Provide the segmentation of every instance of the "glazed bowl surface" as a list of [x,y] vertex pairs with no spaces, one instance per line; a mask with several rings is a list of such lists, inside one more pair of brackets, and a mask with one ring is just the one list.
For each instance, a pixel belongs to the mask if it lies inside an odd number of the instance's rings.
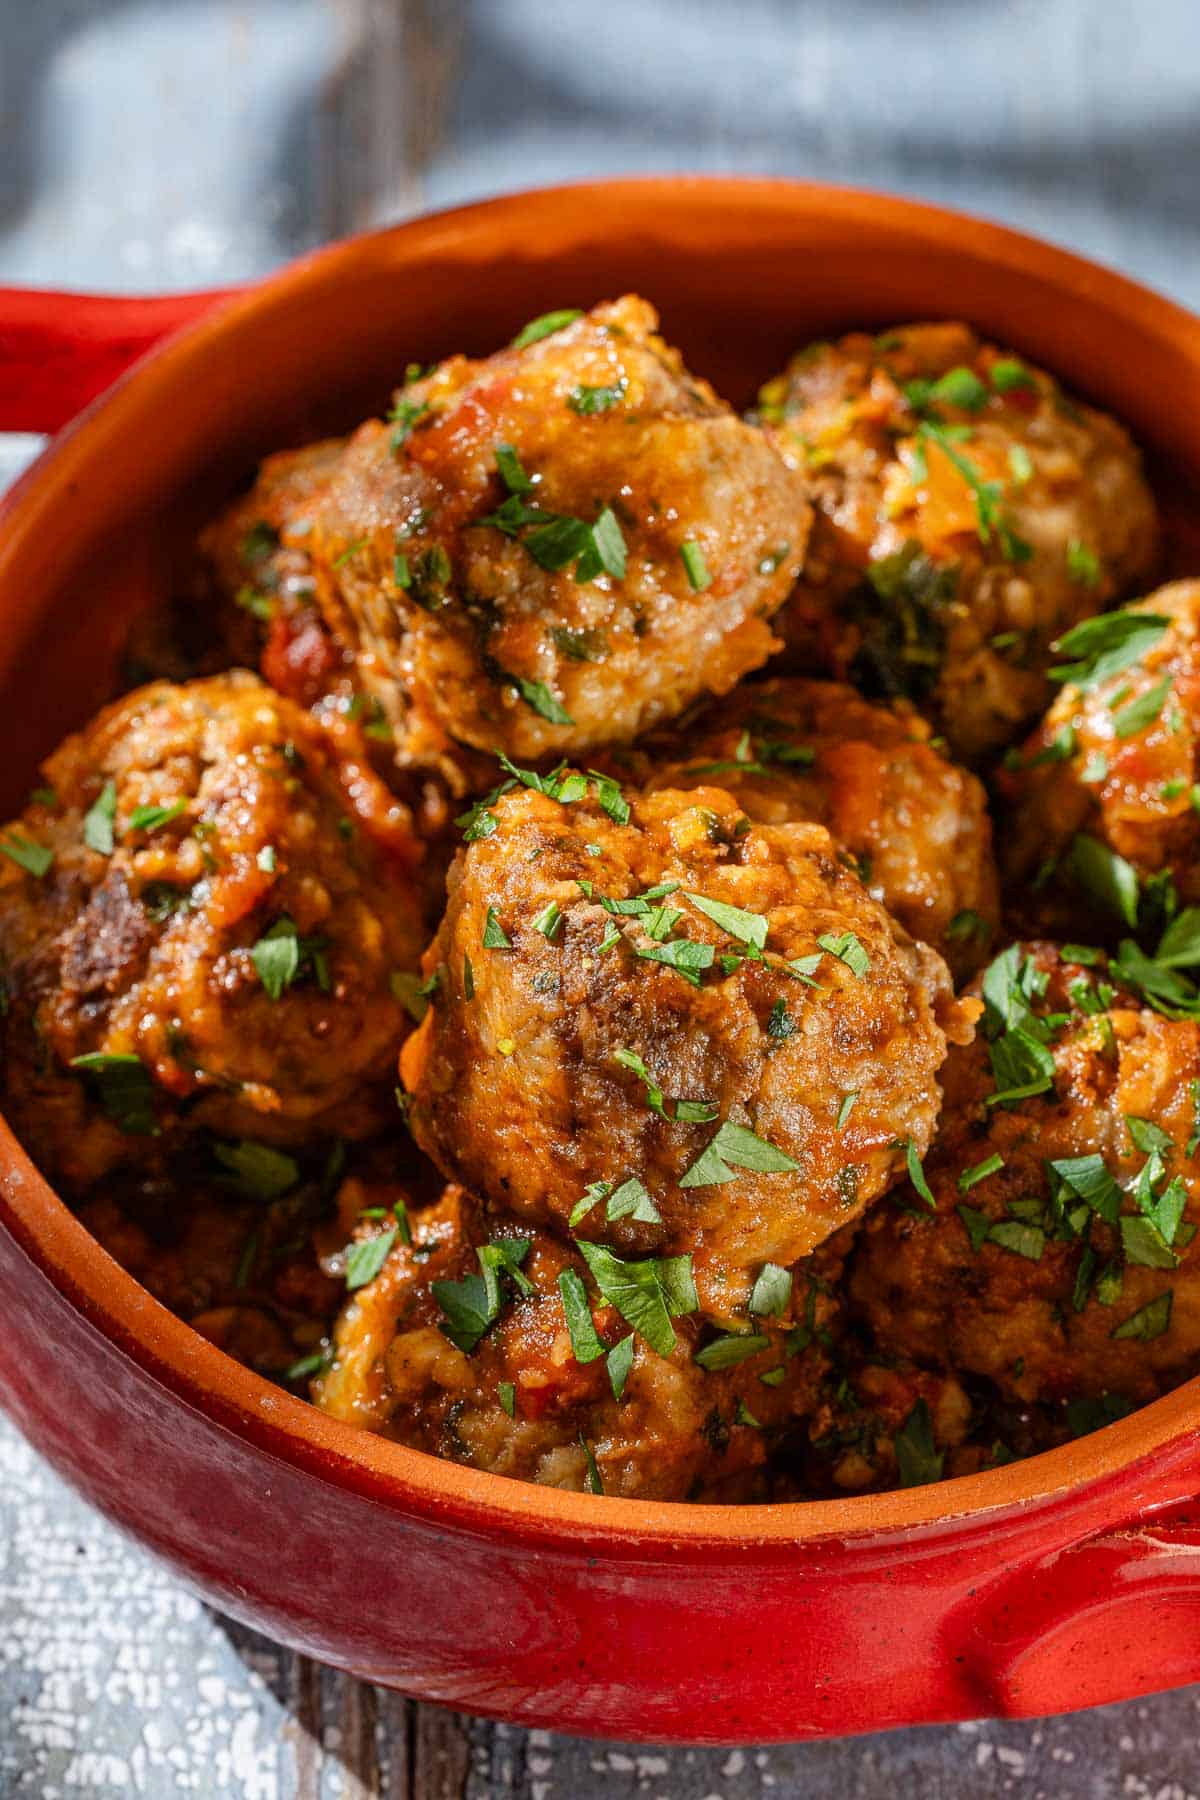
[[[311,1655],[424,1698],[529,1724],[630,1739],[719,1743],[802,1737],[968,1717],[1067,1710],[1200,1678],[1200,1385],[1193,1383],[1084,1441],[981,1475],[900,1493],[791,1506],[685,1507],[604,1499],[509,1483],[352,1431],[236,1364],[164,1310],[85,1233],[0,1124],[0,1403],[63,1475],[223,1610]],[[0,508],[0,699],[7,730],[0,805],[16,810],[46,752],[112,692],[131,619],[179,580],[196,530],[271,449],[338,429],[380,407],[407,361],[494,348],[535,314],[639,290],[661,309],[666,337],[737,406],[802,342],[828,332],[922,317],[963,317],[1122,417],[1151,451],[1151,472],[1185,541],[1188,496],[1200,488],[1200,328],[1189,314],[1110,272],[992,225],[887,197],[780,182],[701,178],[620,182],[528,194],[427,218],[322,251],[243,294],[144,303],[0,294],[0,429],[55,426],[165,332],[189,318],[63,431]]]

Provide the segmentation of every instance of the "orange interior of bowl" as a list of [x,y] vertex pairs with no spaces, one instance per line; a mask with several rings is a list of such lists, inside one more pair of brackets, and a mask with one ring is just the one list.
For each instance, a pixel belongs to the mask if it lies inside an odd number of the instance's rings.
[[[320,252],[216,312],[153,355],[70,428],[0,510],[0,697],[8,727],[0,808],[15,812],[34,780],[38,759],[112,693],[132,616],[177,585],[197,528],[269,450],[348,426],[383,404],[408,361],[495,348],[531,316],[636,290],[660,308],[666,338],[738,406],[803,342],[829,332],[914,318],[963,317],[1126,420],[1178,496],[1200,489],[1200,328],[1189,314],[1114,274],[994,226],[885,197],[784,183],[696,178],[617,183],[525,195],[433,217]],[[15,1146],[5,1193],[36,1255],[119,1333],[172,1371],[175,1380],[251,1415],[268,1403],[289,1441],[389,1480],[407,1495],[439,1493],[489,1511],[538,1512],[563,1524],[678,1538],[784,1536],[903,1527],[979,1506],[1008,1505],[1120,1467],[1194,1422],[1194,1384],[1080,1443],[984,1474],[925,1489],[785,1508],[695,1508],[599,1500],[480,1475],[344,1428],[234,1363],[148,1299],[57,1203]]]

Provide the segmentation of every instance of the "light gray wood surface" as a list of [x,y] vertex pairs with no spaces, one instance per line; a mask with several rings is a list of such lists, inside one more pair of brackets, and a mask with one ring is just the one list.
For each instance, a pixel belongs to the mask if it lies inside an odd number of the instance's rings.
[[[605,0],[105,0],[0,0],[0,281],[131,290],[200,286],[251,276],[329,236],[421,208],[535,183],[638,169],[744,169],[839,180],[912,192],[993,214],[1122,266],[1194,305],[1200,302],[1200,16],[1195,0]],[[7,1425],[0,1423],[0,1796],[236,1795],[241,1800],[593,1800],[749,1800],[758,1796],[947,1800],[1200,1800],[1200,1689],[1045,1723],[967,1725],[817,1745],[697,1752],[623,1746],[619,1717],[605,1746],[507,1729],[413,1705],[320,1668],[216,1617],[66,1491]],[[0,440],[0,485],[35,446]]]

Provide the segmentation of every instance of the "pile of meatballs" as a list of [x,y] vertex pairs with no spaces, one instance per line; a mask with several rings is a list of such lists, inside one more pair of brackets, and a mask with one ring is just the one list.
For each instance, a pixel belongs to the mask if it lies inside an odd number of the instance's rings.
[[0,832],[3,1109],[31,1156],[113,1257],[213,1342],[345,1422],[484,1471],[612,1496],[701,1501],[791,1499],[911,1485],[993,1466],[1095,1429],[1190,1376],[1200,1364],[1200,581],[1151,588],[1168,573],[1155,505],[1130,436],[1039,369],[956,323],[906,326],[802,349],[742,419],[661,339],[652,307],[633,297],[535,319],[496,355],[410,368],[387,413],[342,438],[279,453],[200,540],[186,654],[158,622],[131,646],[139,681],[52,754],[22,816]]

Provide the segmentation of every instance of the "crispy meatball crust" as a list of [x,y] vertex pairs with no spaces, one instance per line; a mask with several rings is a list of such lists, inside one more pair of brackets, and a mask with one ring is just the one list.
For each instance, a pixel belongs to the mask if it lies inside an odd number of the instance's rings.
[[[577,1490],[590,1488],[589,1451],[605,1494],[649,1499],[742,1500],[764,1496],[768,1453],[775,1438],[814,1407],[839,1311],[829,1284],[837,1262],[820,1253],[784,1279],[780,1309],[767,1319],[739,1311],[714,1317],[695,1311],[674,1317],[675,1348],[665,1357],[635,1333],[631,1365],[618,1401],[603,1356],[580,1362],[564,1308],[560,1277],[582,1282],[598,1342],[607,1353],[630,1337],[631,1326],[594,1286],[583,1256],[551,1235],[500,1216],[490,1219],[462,1189],[451,1186],[437,1205],[410,1218],[411,1246],[383,1220],[359,1226],[358,1241],[388,1230],[394,1241],[379,1276],[350,1296],[335,1329],[331,1365],[312,1387],[316,1404],[333,1416],[426,1451],[499,1474]],[[480,1279],[479,1245],[519,1245],[520,1281],[502,1275],[500,1316],[469,1351],[449,1340],[440,1284]],[[733,1332],[754,1340],[750,1355],[730,1366],[708,1368],[695,1355]],[[372,1191],[362,1197],[376,1203],[385,1197]]]
[[1158,548],[1156,514],[1135,447],[1113,418],[1068,399],[1051,376],[982,341],[964,324],[904,325],[874,338],[860,333],[803,351],[761,392],[760,417],[787,461],[807,474],[817,513],[803,580],[777,623],[795,657],[810,669],[816,656],[836,675],[851,672],[880,692],[909,696],[934,718],[957,754],[972,762],[1007,744],[1047,701],[1044,671],[1052,639],[1148,577]]
[[[630,739],[708,692],[724,692],[778,646],[768,625],[801,567],[811,513],[802,482],[656,335],[656,313],[643,301],[627,298],[577,317],[565,327],[479,362],[455,356],[399,392],[390,422],[370,421],[356,433],[308,516],[300,542],[284,523],[281,543],[310,557],[320,605],[335,639],[353,653],[362,683],[384,708],[402,756],[438,756],[459,742],[529,760]],[[600,559],[587,530],[599,521]]]
[[931,728],[906,702],[873,706],[841,683],[778,678],[742,687],[698,717],[646,744],[635,760],[636,777],[650,788],[682,788],[716,782],[734,796],[750,818],[768,825],[807,820],[822,824],[857,861],[865,884],[913,936],[937,948],[960,979],[972,974],[984,958],[999,917],[997,884],[986,796],[977,778],[947,760],[930,744]]
[[[725,1282],[732,1298],[766,1259],[789,1265],[855,1216],[893,1181],[910,1140],[921,1150],[933,1133],[947,1036],[969,1036],[976,1005],[955,1003],[942,959],[909,937],[859,883],[821,826],[752,824],[731,795],[715,787],[628,797],[629,822],[617,823],[591,793],[570,805],[521,787],[494,803],[491,832],[468,845],[451,871],[448,909],[425,966],[439,981],[427,1016],[402,1058],[414,1137],[442,1168],[494,1204],[539,1224],[569,1221],[589,1183],[643,1181],[658,1218],[608,1217],[606,1236],[619,1247],[697,1252],[697,1282]],[[842,946],[849,962],[820,945]]]
[[[48,787],[0,838],[8,850],[0,870],[0,952],[10,999],[3,1023],[7,1115],[43,1169],[77,1190],[126,1160],[145,1160],[196,1129],[300,1145],[332,1130],[353,1137],[374,1126],[408,1014],[391,989],[394,973],[415,970],[422,942],[415,871],[416,848],[406,814],[365,767],[339,758],[315,720],[243,671],[179,686],[156,683],[118,701],[60,747],[44,767]],[[23,843],[53,857],[40,877],[11,859]],[[124,1065],[71,1068],[80,1056],[137,1059]],[[134,1084],[133,1102],[113,1107],[121,1082]]]
[[[1191,1230],[1200,1220],[1200,1181],[1194,1151],[1200,1072],[1200,1022],[1163,1018],[1111,983],[1102,962],[1083,968],[1044,944],[1012,949],[985,979],[984,993],[1046,1035],[1054,1085],[1019,1101],[998,1103],[990,1051],[1005,1038],[994,1003],[975,1044],[951,1052],[944,1069],[945,1103],[937,1140],[924,1168],[935,1209],[903,1188],[868,1220],[857,1250],[849,1290],[882,1352],[992,1379],[1004,1395],[1028,1402],[1116,1396],[1142,1403],[1192,1374],[1200,1357],[1200,1257],[1191,1244]],[[1157,1234],[1148,1216],[1174,1181],[1165,1212],[1182,1205],[1182,1223]],[[1075,1187],[1049,1165],[1090,1157],[1075,1164]],[[1140,1206],[1136,1191],[1146,1166],[1152,1197]],[[1146,1143],[1160,1145],[1156,1165]]]
[[[1095,857],[1075,845],[1080,833],[1127,861],[1142,881],[1169,873],[1182,901],[1200,903],[1200,817],[1194,799],[1200,769],[1200,582],[1182,581],[1164,587],[1137,604],[1093,623],[1094,636],[1073,655],[1070,639],[1059,658],[1063,667],[1080,667],[1082,680],[1068,683],[1000,781],[1007,811],[1004,834],[1005,874],[1019,910],[1030,910],[1023,897],[1040,869],[1052,877],[1035,906],[1048,924],[1077,931],[1080,903],[1096,905],[1096,885],[1087,878]],[[1110,907],[1097,921],[1099,929],[1120,927]]]

